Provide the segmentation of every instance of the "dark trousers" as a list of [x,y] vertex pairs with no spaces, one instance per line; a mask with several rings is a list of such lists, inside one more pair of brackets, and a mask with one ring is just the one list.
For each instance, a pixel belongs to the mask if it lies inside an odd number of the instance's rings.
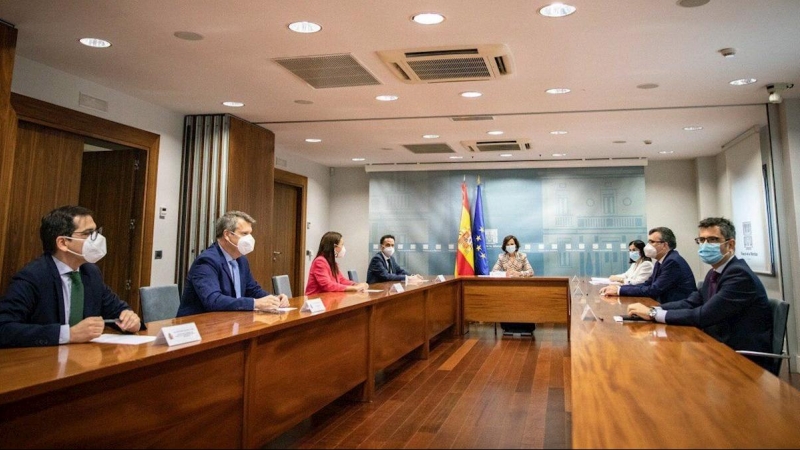
[[500,323],[501,327],[505,332],[520,333],[532,333],[536,327],[535,323],[512,323],[504,322]]

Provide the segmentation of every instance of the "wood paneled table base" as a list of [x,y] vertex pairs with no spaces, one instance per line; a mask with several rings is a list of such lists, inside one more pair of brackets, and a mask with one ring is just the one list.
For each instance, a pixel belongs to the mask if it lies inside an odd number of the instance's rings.
[[[800,448],[800,393],[794,388],[694,327],[646,323],[615,323],[612,316],[624,314],[628,304],[638,302],[655,305],[652,299],[599,296],[597,287],[584,284],[582,289],[588,295],[574,297],[572,321],[571,370],[572,446],[579,448]],[[582,320],[580,314],[587,304],[602,321]]]
[[[98,344],[80,344],[55,347],[0,350],[0,447],[259,447],[344,394],[366,401],[372,399],[375,374],[409,353],[421,358],[428,357],[430,340],[444,331],[463,332],[462,295],[484,297],[489,292],[480,284],[486,282],[497,302],[516,299],[520,294],[537,288],[536,277],[520,283],[499,283],[492,279],[448,277],[446,281],[407,286],[404,293],[389,293],[392,282],[370,286],[383,292],[358,294],[330,293],[319,295],[328,311],[314,315],[297,310],[282,314],[247,312],[218,312],[150,323],[141,334],[156,335],[163,326],[195,322],[203,341],[172,347],[149,344],[134,346]],[[294,297],[290,305],[300,308],[306,297]],[[566,306],[554,321],[566,322],[568,312]],[[566,277],[562,279],[562,292],[568,294]],[[541,279],[545,287],[559,279]],[[538,322],[548,316],[533,315]]]

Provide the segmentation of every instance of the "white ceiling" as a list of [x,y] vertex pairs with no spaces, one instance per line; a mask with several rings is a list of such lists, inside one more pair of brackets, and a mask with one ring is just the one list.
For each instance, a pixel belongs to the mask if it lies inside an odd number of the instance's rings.
[[[788,82],[799,85],[783,94],[785,98],[800,98],[800,0],[714,0],[693,9],[679,6],[677,0],[568,0],[578,11],[566,18],[550,19],[536,13],[548,0],[223,0],[0,0],[0,18],[19,28],[16,54],[184,114],[228,112],[276,132],[276,146],[327,166],[337,167],[395,163],[450,163],[449,155],[414,155],[402,144],[446,143],[467,161],[528,161],[595,158],[683,159],[720,153],[722,145],[753,126],[766,124],[767,83]],[[401,82],[380,60],[376,51],[505,43],[513,61],[513,74],[496,80],[413,85]],[[380,85],[315,89],[273,61],[273,58],[350,53],[380,81]],[[533,148],[502,159],[496,152],[473,154],[460,145],[461,140],[529,139]],[[447,18],[440,26],[422,26],[408,20],[416,13],[436,11]],[[290,32],[286,25],[301,19],[321,24],[322,32],[307,35]],[[92,49],[77,43],[83,37],[104,38],[113,44],[109,49]],[[494,121],[452,122],[450,116],[491,115]],[[178,30],[199,33],[204,39],[192,42],[173,37]],[[736,88],[728,83],[738,78],[757,78],[757,83]],[[548,95],[545,89],[565,86],[573,91],[564,95]],[[231,109],[220,104],[228,99],[246,103],[243,108]],[[476,99],[461,98],[459,92],[477,90],[484,94]],[[728,47],[737,49],[735,58],[723,58],[718,50]],[[396,102],[375,101],[380,94],[398,95]],[[637,89],[646,82],[660,85],[655,89]],[[504,136],[487,136],[488,130],[503,130]],[[701,131],[683,131],[685,126],[703,126]],[[304,138],[321,138],[322,143],[305,143]],[[438,139],[422,139],[422,134],[439,134]],[[569,131],[566,135],[550,135],[553,130]],[[364,162],[352,162],[353,157],[367,158]]]

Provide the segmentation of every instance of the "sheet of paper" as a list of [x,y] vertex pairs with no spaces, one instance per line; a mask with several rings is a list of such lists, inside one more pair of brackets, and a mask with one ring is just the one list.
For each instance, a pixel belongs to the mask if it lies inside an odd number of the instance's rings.
[[609,278],[592,277],[590,283],[590,284],[595,285],[620,285],[620,283],[611,281]]
[[381,289],[367,289],[366,292],[372,293],[376,293],[383,292],[383,290]]
[[282,312],[286,312],[298,309],[295,307],[280,307],[276,309],[278,310],[276,311]]
[[99,343],[112,344],[138,345],[155,341],[156,337],[154,336],[125,335],[115,334],[103,334],[99,337],[91,340],[91,342]]

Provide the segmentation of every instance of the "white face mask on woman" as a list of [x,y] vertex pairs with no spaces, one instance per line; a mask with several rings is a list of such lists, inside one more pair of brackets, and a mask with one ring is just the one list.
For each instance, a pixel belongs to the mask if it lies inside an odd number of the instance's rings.
[[514,245],[507,245],[506,248],[506,252],[510,254],[515,252],[516,250],[516,246]]
[[336,252],[335,257],[338,259],[343,259],[346,253],[346,249],[343,245],[341,249],[337,254]]

